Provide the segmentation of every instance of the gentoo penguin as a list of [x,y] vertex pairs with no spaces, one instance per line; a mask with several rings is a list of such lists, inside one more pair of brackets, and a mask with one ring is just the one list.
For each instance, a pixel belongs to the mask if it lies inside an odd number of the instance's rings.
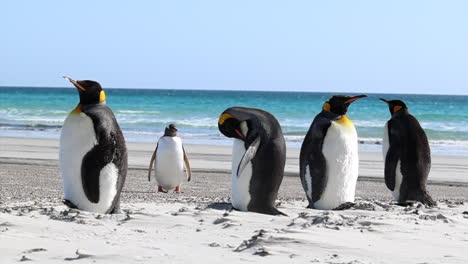
[[356,130],[351,120],[345,115],[350,104],[359,99],[368,96],[364,95],[355,96],[335,95],[325,102],[321,111],[314,119],[303,142],[300,153],[300,178],[308,200],[309,204],[308,208],[322,209],[327,210],[336,209],[350,204],[354,202],[355,192],[355,188],[358,176],[358,167],[359,163],[358,154],[358,142]]
[[436,203],[427,192],[426,185],[431,166],[431,155],[427,137],[416,118],[410,114],[405,103],[399,100],[394,100],[388,101],[384,99],[379,99],[388,105],[392,118],[385,124],[383,143],[383,153],[385,165],[385,169],[384,173],[386,186],[391,190],[395,200],[401,204],[407,204],[413,201],[418,201],[429,206],[434,206]]
[[106,104],[106,96],[98,82],[87,80],[77,81],[65,76],[77,89],[80,97],[79,103],[66,119],[62,128],[60,142],[60,151],[59,155],[61,176],[63,181],[65,198],[64,203],[70,207],[98,213],[118,213],[120,208],[120,195],[127,173],[127,152],[124,137],[112,111]]
[[232,107],[225,110],[219,117],[218,125],[220,132],[226,136],[234,139],[232,154],[232,173],[231,200],[233,208],[242,211],[249,211],[273,215],[284,214],[275,208],[275,202],[279,188],[283,178],[285,162],[286,152],[285,142],[280,125],[273,115],[260,109],[241,107]]
[[158,141],[155,151],[154,151],[150,162],[148,174],[148,181],[150,181],[153,164],[155,165],[155,177],[158,184],[158,192],[162,192],[167,193],[168,190],[174,189],[176,193],[181,193],[180,185],[185,177],[184,166],[184,162],[187,172],[187,180],[191,181],[191,170],[189,160],[183,147],[181,139],[177,135],[177,127],[173,124],[171,124],[165,128],[165,133]]

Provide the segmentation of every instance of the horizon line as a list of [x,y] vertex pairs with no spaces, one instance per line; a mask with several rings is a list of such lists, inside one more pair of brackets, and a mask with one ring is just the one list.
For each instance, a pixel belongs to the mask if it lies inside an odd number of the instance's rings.
[[[275,92],[282,93],[280,92],[303,93],[322,93],[341,94],[339,93],[356,94],[362,93],[371,94],[390,94],[413,95],[431,95],[454,96],[468,96],[468,93],[464,94],[459,94],[425,93],[402,93],[380,92],[356,92],[326,91],[317,91],[295,90],[286,90],[277,89],[273,90],[261,89],[224,89],[216,88],[218,89],[196,88],[189,89],[187,88],[149,88],[135,87],[131,88],[127,87],[107,87],[102,90],[114,89],[121,90],[166,90],[189,91],[213,91],[252,92]],[[70,87],[60,86],[35,86],[13,85],[8,86],[4,85],[0,85],[0,89],[5,88],[39,88],[66,89]]]

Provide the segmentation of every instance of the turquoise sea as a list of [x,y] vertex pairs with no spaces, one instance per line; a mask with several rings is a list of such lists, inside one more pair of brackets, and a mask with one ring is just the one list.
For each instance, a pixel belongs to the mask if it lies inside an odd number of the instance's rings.
[[[225,109],[232,106],[244,106],[260,108],[268,111],[277,117],[281,125],[289,147],[299,147],[314,117],[321,110],[322,104],[334,93],[288,92],[175,90],[124,89],[105,89],[107,96],[107,103],[113,110],[128,142],[154,142],[161,136],[165,126],[174,122],[179,129],[179,134],[185,143],[194,144],[228,145],[232,142],[220,134],[217,127],[217,120],[220,113]],[[400,99],[406,102],[412,114],[418,119],[428,135],[434,154],[468,156],[468,96],[440,95],[377,94],[369,94],[369,97],[357,101],[350,106],[347,116],[353,121],[357,128],[361,150],[380,152],[384,125],[390,116],[387,106],[377,99],[381,97],[388,99]],[[51,138],[59,138],[61,126],[67,115],[78,104],[78,94],[74,88],[0,87],[0,137]]]

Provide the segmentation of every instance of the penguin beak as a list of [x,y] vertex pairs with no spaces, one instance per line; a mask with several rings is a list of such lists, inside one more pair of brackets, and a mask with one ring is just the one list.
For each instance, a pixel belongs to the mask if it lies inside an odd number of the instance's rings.
[[346,101],[345,100],[345,104],[349,104],[361,98],[369,97],[366,95],[359,95],[357,96],[352,97]]
[[239,129],[235,129],[236,134],[238,135],[243,139],[245,139],[245,137]]
[[386,104],[390,104],[388,103],[390,102],[385,99],[382,98],[378,99],[386,103]]
[[69,81],[73,84],[74,84],[75,87],[83,91],[86,91],[86,89],[82,86],[75,80],[69,77],[65,76],[62,77],[66,79]]

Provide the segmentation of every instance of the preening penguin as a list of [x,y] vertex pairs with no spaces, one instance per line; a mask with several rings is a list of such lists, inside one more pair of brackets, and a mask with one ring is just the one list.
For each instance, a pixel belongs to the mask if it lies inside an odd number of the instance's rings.
[[226,136],[234,139],[232,157],[232,170],[231,201],[234,208],[241,211],[249,211],[273,215],[284,214],[275,208],[275,202],[279,188],[283,178],[284,172],[286,150],[285,141],[279,124],[275,117],[269,113],[260,109],[241,107],[232,107],[225,110],[219,117],[218,125],[220,132]]
[[325,102],[322,110],[314,119],[306,135],[300,151],[300,176],[302,184],[309,202],[309,208],[323,209],[327,210],[334,209],[346,203],[350,203],[354,202],[355,188],[358,176],[358,167],[359,163],[358,154],[358,142],[356,130],[351,120],[345,115],[350,104],[359,99],[368,96],[362,95],[352,97],[341,95],[335,95]]
[[77,81],[65,76],[77,89],[79,93],[80,101],[76,108],[67,117],[62,128],[60,140],[60,151],[59,155],[61,176],[63,181],[65,198],[64,203],[70,207],[98,213],[118,213],[120,208],[120,194],[124,184],[127,172],[127,152],[124,137],[112,111],[106,104],[106,96],[99,83],[89,80]]
[[426,185],[431,166],[431,158],[430,149],[427,137],[424,131],[415,117],[410,114],[405,103],[399,100],[394,100],[388,101],[384,99],[379,99],[388,105],[392,118],[385,124],[383,144],[383,153],[385,165],[385,181],[386,185],[391,191],[396,201],[401,204],[406,204],[413,201],[418,201],[429,206],[434,206],[436,203],[427,192]]
[[158,192],[162,192],[167,193],[168,190],[174,189],[176,193],[181,193],[180,185],[185,177],[184,166],[184,162],[187,172],[187,180],[191,181],[191,170],[189,160],[183,147],[181,139],[177,135],[177,127],[173,124],[171,124],[165,128],[165,133],[158,141],[157,147],[153,153],[150,163],[148,174],[148,181],[150,181],[153,164],[155,165],[155,177],[158,184]]

